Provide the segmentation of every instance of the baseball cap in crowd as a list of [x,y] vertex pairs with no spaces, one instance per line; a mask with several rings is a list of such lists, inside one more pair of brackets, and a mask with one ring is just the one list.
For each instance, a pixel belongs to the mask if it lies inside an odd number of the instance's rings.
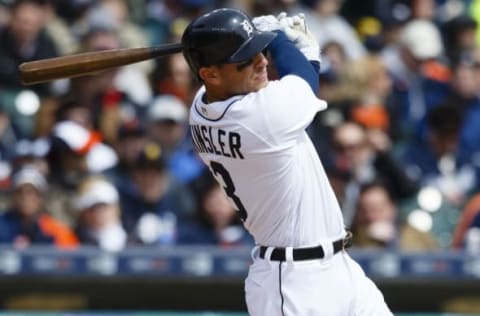
[[76,122],[70,121],[63,121],[54,125],[52,136],[57,138],[63,142],[70,150],[80,155],[85,155],[88,169],[92,172],[101,172],[114,166],[118,162],[118,158],[114,150],[110,147],[102,142],[101,135],[94,131],[90,131]]
[[45,193],[48,189],[48,185],[46,180],[44,176],[38,170],[32,166],[26,165],[14,173],[12,177],[12,187],[14,190],[25,184],[30,184],[34,187],[41,193]]
[[185,105],[180,99],[175,96],[171,95],[161,95],[154,98],[149,107],[147,113],[149,120],[154,121],[170,120],[175,122],[180,123],[186,122],[188,117],[188,113]]
[[136,160],[133,166],[138,169],[153,168],[160,170],[164,170],[166,167],[166,163],[162,151],[161,147],[156,143],[152,142],[148,142],[143,148]]
[[387,132],[389,125],[389,117],[387,112],[384,106],[372,106],[358,106],[352,109],[351,114],[352,120],[368,128],[380,129]]
[[88,12],[86,16],[87,24],[87,29],[85,35],[98,31],[115,32],[118,26],[114,16],[109,10],[99,5],[91,8]]
[[445,31],[451,31],[453,32],[460,31],[468,29],[476,29],[478,24],[477,21],[468,15],[464,14],[466,15],[460,15],[453,18],[444,24]]
[[117,190],[111,183],[106,180],[99,178],[92,179],[88,179],[84,184],[80,186],[79,191],[73,200],[73,205],[76,210],[83,210],[88,209],[96,205],[103,204],[109,205],[118,203],[119,199],[119,195]]
[[422,60],[440,57],[444,50],[440,33],[437,27],[430,21],[417,19],[407,22],[402,30],[399,38],[401,44],[405,45],[417,59]]

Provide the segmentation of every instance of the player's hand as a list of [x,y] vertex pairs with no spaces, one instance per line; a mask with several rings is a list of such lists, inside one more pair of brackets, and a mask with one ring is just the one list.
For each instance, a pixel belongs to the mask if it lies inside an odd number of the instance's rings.
[[271,15],[265,15],[261,16],[255,17],[251,20],[256,28],[261,31],[271,31],[282,30],[283,32],[283,26],[275,16]]
[[297,42],[302,33],[306,33],[305,28],[306,27],[303,14],[301,16],[300,14],[292,16],[288,16],[286,12],[282,12],[276,17],[279,22],[282,26],[282,30],[284,31],[287,36],[287,38],[293,42]]
[[288,16],[284,11],[277,16],[277,19],[282,26],[282,30],[284,31],[287,36],[295,45],[308,59],[320,62],[320,49],[318,40],[315,37],[309,30],[307,26],[304,14],[300,13],[296,15],[292,16]]

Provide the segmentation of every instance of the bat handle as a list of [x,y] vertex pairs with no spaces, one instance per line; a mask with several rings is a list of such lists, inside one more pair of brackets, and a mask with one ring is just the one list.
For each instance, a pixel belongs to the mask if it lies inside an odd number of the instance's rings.
[[184,46],[180,43],[173,43],[171,44],[165,44],[161,46],[159,46],[151,47],[151,53],[153,58],[160,57],[181,52]]

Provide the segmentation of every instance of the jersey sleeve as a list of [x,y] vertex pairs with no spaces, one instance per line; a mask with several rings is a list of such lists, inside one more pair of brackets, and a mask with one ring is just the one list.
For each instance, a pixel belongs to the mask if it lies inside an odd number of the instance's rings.
[[293,75],[288,75],[277,81],[271,81],[267,87],[259,91],[257,95],[258,100],[253,102],[258,120],[257,129],[257,133],[274,144],[283,144],[289,141],[295,141],[298,137],[312,121],[317,112],[321,111],[327,108],[327,103],[314,95],[308,83],[300,77]]

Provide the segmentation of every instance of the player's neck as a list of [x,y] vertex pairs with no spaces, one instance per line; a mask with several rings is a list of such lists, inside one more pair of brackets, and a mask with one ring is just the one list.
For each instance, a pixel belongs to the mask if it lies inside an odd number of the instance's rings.
[[202,101],[207,104],[219,101],[223,101],[228,99],[236,95],[230,92],[223,90],[208,88],[207,89],[205,93],[202,98]]
[[228,99],[229,97],[222,95],[212,94],[214,93],[208,92],[210,93],[205,93],[202,98],[202,101],[207,104]]

